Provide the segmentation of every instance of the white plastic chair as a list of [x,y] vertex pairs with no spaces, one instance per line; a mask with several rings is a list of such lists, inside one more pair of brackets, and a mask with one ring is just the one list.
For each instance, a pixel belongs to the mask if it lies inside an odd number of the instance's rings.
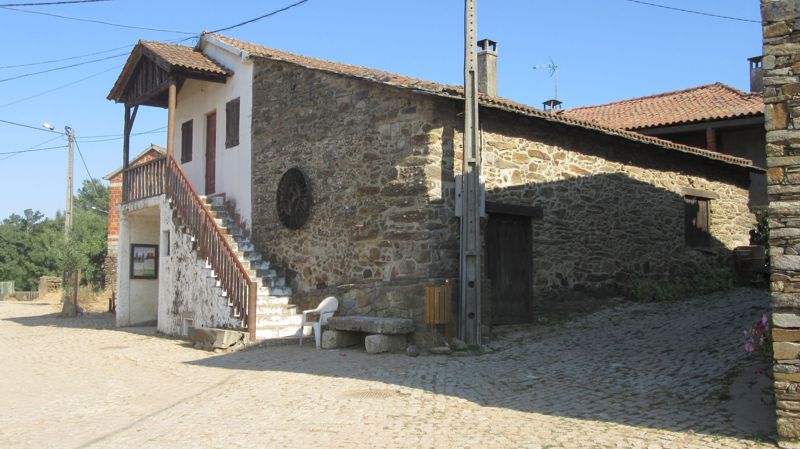
[[[316,349],[320,349],[321,333],[321,327],[327,324],[329,318],[332,317],[338,308],[338,299],[332,296],[324,299],[315,309],[303,311],[300,340],[299,345],[301,346],[306,335],[305,331],[306,327],[311,327],[315,336]],[[310,314],[317,314],[319,318],[315,321],[309,321],[308,316]]]

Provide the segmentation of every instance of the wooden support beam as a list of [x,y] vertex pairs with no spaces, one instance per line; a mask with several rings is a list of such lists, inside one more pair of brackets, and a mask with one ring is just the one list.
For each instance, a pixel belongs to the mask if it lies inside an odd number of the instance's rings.
[[168,95],[168,125],[167,148],[167,157],[170,157],[174,155],[175,125],[175,114],[177,98],[177,84],[174,78],[169,80]]
[[706,146],[709,151],[717,151],[717,139],[716,132],[715,128],[711,127],[706,127]]

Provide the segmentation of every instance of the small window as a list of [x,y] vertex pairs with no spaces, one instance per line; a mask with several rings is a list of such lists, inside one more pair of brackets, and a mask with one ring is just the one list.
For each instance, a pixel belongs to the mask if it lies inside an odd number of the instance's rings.
[[182,124],[181,137],[181,163],[186,163],[192,161],[192,149],[193,143],[192,139],[193,133],[193,122],[194,121],[190,120]]
[[239,143],[239,128],[240,106],[240,99],[236,98],[226,103],[226,148],[231,148],[237,146]]
[[711,236],[709,230],[709,199],[691,196],[685,196],[685,237],[686,245],[691,247],[710,248]]

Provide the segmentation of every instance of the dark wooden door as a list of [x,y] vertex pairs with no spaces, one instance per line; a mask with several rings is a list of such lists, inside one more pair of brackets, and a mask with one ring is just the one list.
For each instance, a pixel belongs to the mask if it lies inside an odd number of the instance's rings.
[[216,149],[216,112],[213,112],[207,116],[206,131],[206,165],[205,188],[205,194],[208,195],[215,193],[215,171]]
[[490,214],[486,232],[487,272],[493,293],[492,314],[492,324],[511,324],[528,323],[532,321],[531,302],[532,268],[531,223],[529,217],[499,214]]

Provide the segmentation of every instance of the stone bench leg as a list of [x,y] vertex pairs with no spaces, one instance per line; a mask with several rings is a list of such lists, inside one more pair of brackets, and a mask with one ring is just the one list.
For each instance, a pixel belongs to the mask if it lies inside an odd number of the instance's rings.
[[321,339],[321,349],[336,349],[354,346],[361,344],[362,340],[362,334],[358,332],[342,331],[332,330],[324,330]]
[[406,335],[395,335],[373,334],[367,336],[365,339],[365,346],[367,353],[374,354],[386,352],[401,352],[406,350]]

